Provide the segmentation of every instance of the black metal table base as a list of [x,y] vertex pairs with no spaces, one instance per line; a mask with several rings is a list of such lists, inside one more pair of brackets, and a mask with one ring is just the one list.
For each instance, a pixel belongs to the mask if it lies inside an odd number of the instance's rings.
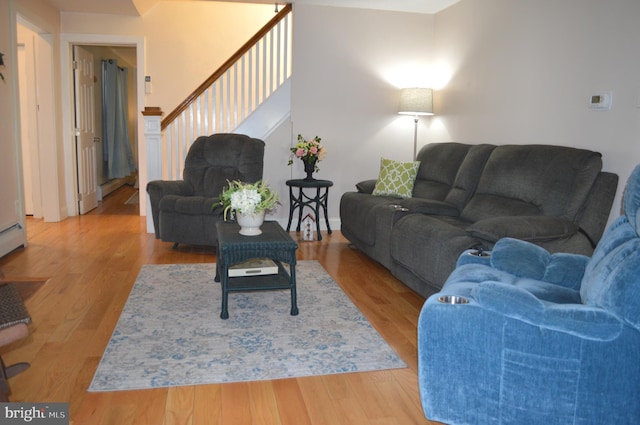
[[[329,189],[334,183],[328,180],[317,180],[295,179],[286,181],[287,186],[289,186],[290,204],[289,218],[286,230],[290,230],[294,212],[298,209],[298,221],[296,231],[300,231],[304,208],[307,207],[314,211],[315,217],[318,240],[322,240],[322,236],[320,230],[320,212],[323,211],[328,234],[332,234],[328,218],[328,195]],[[304,193],[305,188],[315,189],[315,196],[310,196]],[[294,188],[298,188],[298,192],[294,193]]]

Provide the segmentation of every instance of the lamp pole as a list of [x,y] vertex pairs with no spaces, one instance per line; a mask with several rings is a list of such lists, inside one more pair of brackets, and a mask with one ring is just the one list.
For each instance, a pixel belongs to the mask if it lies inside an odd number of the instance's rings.
[[418,115],[433,115],[433,91],[429,88],[408,88],[406,89],[402,89],[400,95],[400,102],[398,110],[398,114],[410,115],[414,115],[414,139],[413,160],[417,160],[417,142],[418,120]]
[[414,162],[417,158],[417,142],[418,122],[418,115],[415,115],[414,118],[414,140],[413,157]]

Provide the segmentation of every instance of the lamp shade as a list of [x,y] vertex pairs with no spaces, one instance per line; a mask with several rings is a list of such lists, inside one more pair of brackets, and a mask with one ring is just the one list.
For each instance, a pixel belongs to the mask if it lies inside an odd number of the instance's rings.
[[412,115],[433,115],[433,91],[429,88],[406,88],[401,90],[400,97],[400,101],[398,111],[399,114]]

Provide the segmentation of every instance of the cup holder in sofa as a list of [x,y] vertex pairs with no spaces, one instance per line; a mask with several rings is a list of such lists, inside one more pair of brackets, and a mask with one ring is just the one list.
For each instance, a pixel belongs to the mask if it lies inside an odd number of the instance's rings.
[[452,295],[444,295],[437,298],[438,302],[445,304],[465,304],[470,303],[468,299],[464,297]]
[[486,251],[482,248],[477,248],[468,251],[468,255],[470,255],[476,257],[481,257],[485,258],[491,256],[491,252],[490,251]]
[[408,208],[404,207],[401,205],[395,204],[391,204],[390,206],[393,210],[403,212],[408,212],[409,210]]

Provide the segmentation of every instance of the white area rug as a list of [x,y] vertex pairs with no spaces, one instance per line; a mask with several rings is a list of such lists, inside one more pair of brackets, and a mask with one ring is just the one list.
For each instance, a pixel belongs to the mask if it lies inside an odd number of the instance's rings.
[[144,265],[141,270],[88,391],[108,391],[260,380],[400,368],[407,366],[368,322],[347,296],[317,261],[300,261],[296,267],[299,316],[290,316],[290,290],[232,293],[229,297],[229,320],[220,320],[221,296],[220,283],[214,282],[215,264]]

